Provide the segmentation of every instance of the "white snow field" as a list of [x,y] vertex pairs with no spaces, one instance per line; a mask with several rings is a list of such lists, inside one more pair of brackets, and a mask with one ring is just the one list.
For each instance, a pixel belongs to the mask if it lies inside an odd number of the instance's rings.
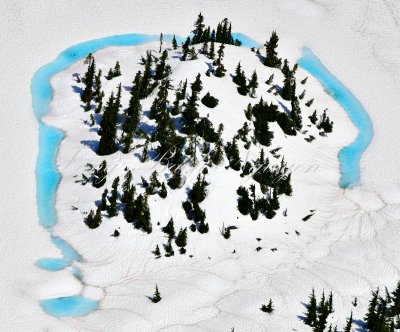
[[[385,285],[391,288],[400,277],[399,235],[400,173],[396,171],[400,162],[397,126],[399,122],[400,6],[397,1],[250,1],[205,1],[200,4],[194,1],[132,2],[87,1],[83,2],[18,1],[2,3],[0,29],[2,76],[0,94],[3,118],[0,124],[1,177],[0,288],[0,331],[228,331],[234,326],[236,331],[307,331],[307,327],[297,318],[305,311],[301,301],[306,301],[312,286],[320,294],[323,289],[333,291],[335,311],[330,320],[342,327],[352,307],[351,302],[357,296],[360,304],[353,309],[355,319],[362,318],[372,289]],[[56,257],[60,254],[38,222],[34,172],[37,153],[37,123],[31,107],[30,83],[35,70],[54,59],[65,48],[86,40],[123,33],[175,33],[185,37],[200,10],[204,13],[207,24],[214,25],[226,16],[233,22],[233,28],[263,43],[273,30],[277,30],[280,40],[279,52],[292,61],[301,55],[301,46],[309,46],[326,67],[344,83],[362,103],[372,119],[375,135],[361,162],[361,186],[347,190],[340,189],[337,152],[355,137],[356,131],[344,112],[322,89],[314,79],[309,82],[319,110],[328,107],[335,124],[333,133],[310,144],[299,138],[282,140],[288,163],[320,165],[316,173],[294,172],[293,197],[281,201],[281,206],[288,206],[289,216],[268,221],[261,218],[256,222],[241,220],[242,228],[225,241],[217,231],[223,222],[233,224],[238,214],[232,197],[238,183],[225,181],[220,174],[209,173],[210,194],[206,201],[210,233],[204,236],[189,234],[188,251],[193,251],[193,259],[181,254],[155,261],[150,252],[161,239],[161,234],[156,232],[149,237],[135,231],[120,218],[91,231],[70,211],[72,197],[89,189],[72,183],[73,168],[61,168],[63,179],[59,187],[57,205],[59,220],[56,233],[71,243],[86,259],[80,266],[86,284],[96,286],[83,289],[69,271],[53,272],[41,270],[33,264],[42,257]],[[47,121],[66,130],[67,137],[61,145],[57,161],[61,167],[78,148],[84,150],[75,163],[82,165],[87,161],[85,149],[79,144],[81,129],[76,122],[83,113],[64,113],[80,101],[71,88],[72,67],[52,80],[56,89],[53,110]],[[37,300],[80,293],[89,297],[103,298],[99,310],[84,317],[58,319],[44,314]],[[134,48],[112,48],[100,52],[96,59],[106,67],[120,59],[126,85],[132,81],[137,61],[126,58],[144,45]],[[172,206],[166,200],[151,217],[165,223],[171,214],[184,215],[180,205]],[[224,113],[221,94],[221,105],[208,113],[217,122],[224,122],[227,132],[239,129],[244,120],[234,124]],[[250,53],[249,61],[242,63],[248,76],[256,66],[259,75],[267,69]],[[153,293],[157,282],[164,300],[155,305],[145,298]],[[268,316],[258,308],[270,298],[274,300],[276,311]],[[189,62],[176,75],[193,77],[199,70]],[[229,73],[233,71],[237,61],[227,62],[237,54],[227,52],[226,60]],[[219,192],[214,183],[220,183],[232,196],[213,196]],[[306,223],[300,221],[310,208],[318,212]],[[116,225],[122,227],[119,240],[109,237]],[[99,196],[89,192],[81,209]],[[210,214],[213,209],[222,221],[212,225]],[[263,250],[255,252],[260,236]],[[197,65],[205,72],[204,62]],[[270,250],[273,246],[279,249],[274,254]],[[112,90],[115,79],[106,88]],[[294,230],[298,230],[302,236],[294,236]],[[80,61],[75,67],[84,70]],[[275,130],[277,140],[282,132]],[[235,247],[238,251],[236,255],[230,253]],[[70,104],[61,103],[65,97]]]

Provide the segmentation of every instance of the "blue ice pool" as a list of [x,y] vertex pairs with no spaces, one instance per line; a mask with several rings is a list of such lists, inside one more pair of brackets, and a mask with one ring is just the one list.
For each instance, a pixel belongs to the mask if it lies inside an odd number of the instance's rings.
[[341,175],[339,184],[343,188],[353,187],[360,184],[360,161],[362,154],[367,148],[373,138],[374,132],[372,122],[363,106],[347,87],[342,84],[320,61],[309,48],[304,48],[302,57],[299,61],[299,65],[319,80],[326,92],[334,98],[342,107],[347,113],[353,123],[357,128],[359,132],[355,140],[349,145],[341,149],[339,153],[340,171]]
[[[106,37],[89,41],[73,46],[65,50],[53,61],[39,69],[35,74],[31,82],[32,106],[39,123],[39,153],[36,166],[36,179],[37,201],[40,224],[49,230],[52,242],[61,250],[63,258],[42,258],[35,263],[38,267],[51,271],[56,271],[64,269],[81,259],[80,254],[61,238],[52,235],[52,229],[58,220],[55,207],[56,191],[61,178],[55,162],[59,145],[64,137],[63,131],[45,124],[41,119],[50,112],[50,103],[53,95],[53,91],[50,82],[51,77],[67,68],[77,61],[103,48],[111,46],[130,46],[152,41],[158,41],[159,35],[130,34]],[[43,300],[39,303],[45,312],[54,316],[78,316],[85,315],[97,309],[99,304],[98,302],[79,295],[74,296]],[[236,33],[232,37],[239,39],[245,47],[257,47],[259,44],[244,34]],[[72,273],[79,281],[82,277],[79,269],[73,266]],[[173,35],[165,35],[164,40],[171,42]],[[184,42],[183,38],[177,37],[177,42]]]
[[80,316],[85,315],[93,311],[98,309],[99,304],[98,301],[92,300],[79,295],[75,296],[63,297],[53,299],[45,300],[41,301],[40,303],[44,311],[49,314],[53,316],[60,317],[67,317]]

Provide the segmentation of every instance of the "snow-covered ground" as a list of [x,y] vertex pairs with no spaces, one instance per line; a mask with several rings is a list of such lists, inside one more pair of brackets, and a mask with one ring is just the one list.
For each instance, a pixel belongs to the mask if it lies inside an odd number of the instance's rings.
[[[153,330],[160,326],[153,322],[161,319],[160,325],[171,324],[169,330],[176,331],[184,328],[174,324],[189,324],[185,328],[196,330],[195,322],[199,322],[198,330],[228,329],[232,326],[245,330],[251,322],[242,320],[242,315],[250,317],[254,328],[285,331],[290,327],[306,330],[296,317],[303,309],[299,301],[305,299],[311,287],[333,289],[335,293],[337,315],[342,325],[350,310],[352,297],[358,296],[360,312],[365,306],[370,290],[379,284],[392,286],[399,277],[398,233],[399,174],[396,170],[399,163],[397,129],[399,96],[399,4],[394,1],[323,2],[307,1],[288,2],[259,0],[247,5],[241,1],[220,2],[203,1],[200,9],[197,2],[130,3],[93,1],[84,4],[68,1],[55,5],[48,1],[4,3],[0,33],[3,76],[1,94],[3,120],[1,124],[1,214],[3,223],[0,235],[1,269],[0,324],[2,330],[91,330],[103,330],[105,326],[117,330],[150,326]],[[35,194],[34,168],[37,152],[37,127],[30,103],[30,81],[37,68],[50,61],[63,49],[78,42],[103,36],[130,32],[186,34],[201,9],[210,25],[227,16],[232,20],[234,28],[263,42],[275,28],[280,36],[281,52],[286,53],[305,45],[311,47],[329,69],[358,97],[372,118],[375,134],[373,141],[362,160],[362,187],[344,192],[337,187],[338,171],[334,148],[327,150],[323,165],[333,170],[325,178],[305,186],[303,197],[290,199],[317,198],[320,213],[303,227],[302,240],[297,247],[290,247],[291,242],[282,239],[281,245],[286,247],[287,256],[279,249],[273,260],[260,274],[260,261],[256,261],[252,252],[243,267],[225,279],[220,276],[232,262],[221,257],[205,265],[191,264],[186,276],[192,282],[184,285],[179,280],[173,281],[173,276],[186,265],[177,258],[175,270],[142,266],[141,278],[107,288],[108,297],[101,303],[104,309],[84,318],[57,320],[44,314],[37,303],[37,299],[70,292],[73,286],[63,282],[70,275],[63,272],[52,273],[40,270],[33,265],[36,259],[58,255],[55,248],[37,221]],[[155,281],[160,274],[167,281],[166,271],[170,274],[169,285],[163,287],[165,298],[175,299],[177,303],[164,301],[150,312],[141,303],[147,300],[143,294],[152,294],[154,282],[142,282],[145,273],[150,273]],[[106,273],[93,263],[82,267],[90,283],[99,284]],[[277,312],[268,319],[256,308],[270,297],[276,300]],[[202,291],[195,303],[180,302],[183,294],[190,291],[195,296]],[[352,130],[350,125],[345,137],[337,137],[336,149],[347,142]],[[276,227],[270,232],[283,232],[282,226],[276,219]],[[132,262],[121,274],[138,267]],[[214,288],[200,283],[212,279]],[[336,125],[331,139],[341,132]],[[61,222],[58,232],[68,233]],[[171,308],[185,306],[186,313]],[[318,186],[324,179],[330,186]],[[272,233],[264,237],[277,241]],[[206,271],[207,277],[203,277],[199,271]],[[63,293],[60,285],[68,286]]]

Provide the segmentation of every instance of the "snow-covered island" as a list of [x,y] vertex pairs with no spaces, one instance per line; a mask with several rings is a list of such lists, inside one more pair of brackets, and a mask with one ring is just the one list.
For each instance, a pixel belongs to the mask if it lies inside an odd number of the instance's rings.
[[[318,324],[344,326],[346,322],[337,318],[348,317],[350,312],[342,313],[340,305],[332,307],[329,289],[325,289],[326,298],[319,300],[322,292],[309,276],[319,273],[326,249],[337,240],[335,233],[340,224],[328,225],[333,204],[346,208],[339,182],[338,152],[355,139],[357,132],[346,113],[315,78],[295,64],[300,54],[299,49],[280,49],[275,31],[268,37],[265,47],[248,49],[232,38],[230,21],[224,19],[216,30],[206,28],[200,14],[192,36],[183,43],[161,41],[126,47],[109,47],[88,56],[52,78],[54,95],[46,122],[62,130],[66,136],[60,146],[57,162],[62,178],[57,193],[58,222],[53,232],[70,243],[85,258],[79,265],[84,283],[81,294],[101,301],[102,319],[113,320],[115,330],[154,330],[168,327],[170,331],[184,330],[190,325],[194,330],[247,331],[283,331],[296,326],[300,331]],[[318,314],[315,318],[311,299],[308,309],[302,305],[314,286],[317,292]],[[355,303],[353,310],[361,316],[366,311]],[[341,281],[331,287],[338,291]],[[308,312],[302,320],[296,316]],[[99,318],[96,312],[87,317]],[[334,252],[340,258],[343,251]],[[295,275],[290,273],[297,266]]]

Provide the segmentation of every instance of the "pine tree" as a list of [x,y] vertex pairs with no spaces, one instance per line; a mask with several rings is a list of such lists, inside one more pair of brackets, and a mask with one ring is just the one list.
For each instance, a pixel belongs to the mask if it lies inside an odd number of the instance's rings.
[[194,33],[193,34],[193,37],[191,43],[193,44],[197,44],[201,42],[203,37],[205,25],[204,24],[204,18],[201,12],[200,12],[196,21],[194,24],[194,30],[190,32]]
[[239,171],[241,167],[241,162],[239,150],[236,142],[236,138],[234,137],[232,141],[233,142],[228,142],[225,146],[225,152],[227,157],[229,161],[229,164],[231,168],[237,171]]
[[309,118],[312,124],[316,124],[317,120],[318,120],[316,110],[315,110]]
[[152,56],[150,51],[148,51],[146,55],[145,64],[145,66],[142,78],[141,77],[140,90],[139,95],[141,99],[146,98],[151,92],[153,88],[151,84],[152,76]]
[[374,292],[372,292],[372,297],[369,303],[369,305],[367,313],[364,318],[366,325],[367,328],[371,329],[375,326],[378,316],[376,310],[378,306],[379,288]]
[[282,68],[282,72],[284,76],[284,82],[281,93],[282,98],[286,100],[292,100],[295,96],[296,98],[296,85],[295,74],[297,70],[298,66],[297,64],[294,65],[292,69],[290,69],[288,63],[287,59],[285,59],[284,64]]
[[347,321],[346,326],[344,329],[344,332],[351,332],[352,325],[353,321],[353,314],[351,311],[351,314]]
[[174,256],[174,251],[172,245],[171,240],[170,238],[168,242],[165,246],[165,257],[169,257]]
[[261,308],[261,310],[267,313],[271,314],[274,310],[272,299],[270,299],[268,305],[263,304]]
[[113,77],[116,77],[121,76],[121,73],[119,61],[117,61],[114,68],[113,73]]
[[160,293],[158,289],[158,286],[156,285],[154,294],[152,300],[153,303],[157,303],[161,301],[162,298],[161,297]]
[[306,324],[310,326],[315,326],[315,325],[317,321],[317,303],[316,301],[314,289],[313,289],[311,294],[309,298],[310,300],[307,310],[306,316],[304,322]]
[[161,257],[161,254],[160,249],[158,245],[156,245],[156,247],[153,253],[154,253],[154,254],[156,258],[157,259]]
[[181,124],[182,122],[183,129],[186,134],[191,135],[195,133],[197,120],[199,116],[199,114],[197,110],[198,104],[197,105],[198,95],[202,91],[202,86],[201,77],[199,73],[191,86],[192,93],[185,104],[185,107],[182,113]]
[[162,231],[168,235],[168,237],[170,240],[174,238],[175,235],[174,222],[172,217],[168,222],[167,225],[162,228]]
[[89,63],[87,71],[84,76],[84,81],[85,87],[83,92],[81,96],[81,100],[87,105],[89,104],[90,106],[90,101],[92,100],[93,94],[93,88],[95,75],[96,67],[94,58],[92,57],[90,62]]
[[160,43],[159,49],[159,53],[161,53],[162,49],[163,42],[164,38],[163,37],[163,33],[160,33],[159,41]]
[[256,71],[254,71],[248,84],[248,88],[250,93],[250,97],[254,98],[256,93],[256,90],[258,86],[258,80]]
[[120,181],[119,177],[116,177],[114,180],[112,185],[111,196],[109,199],[109,206],[107,207],[107,211],[110,218],[118,215],[117,206],[118,191],[119,179]]
[[201,177],[201,175],[199,174],[195,183],[194,183],[192,188],[189,194],[190,199],[192,202],[194,204],[202,202],[206,197],[207,193],[207,187],[209,183],[205,181],[205,176]]
[[129,170],[125,173],[124,180],[124,181],[122,185],[122,192],[121,201],[122,203],[126,203],[130,201],[133,197],[135,191],[135,187],[131,184],[133,176],[131,170]]
[[98,72],[98,73],[95,77],[95,89],[93,93],[94,100],[96,103],[100,103],[103,97],[102,90],[101,80],[102,72],[100,68]]
[[168,58],[168,51],[166,50],[164,50],[159,61],[156,66],[154,79],[156,80],[160,80],[165,78],[171,73],[171,69],[169,65],[165,63]]
[[215,57],[215,46],[214,41],[215,40],[211,39],[211,42],[208,54],[208,58],[210,59],[214,59]]
[[187,244],[187,229],[186,227],[183,229],[181,228],[175,240],[176,245],[180,248],[180,253],[183,254],[186,252],[185,248]]
[[176,50],[178,46],[177,43],[175,35],[173,35],[172,44],[174,50]]
[[399,319],[400,313],[400,280],[397,284],[396,288],[392,293],[392,303],[390,308],[390,312],[392,316],[397,316]]
[[160,197],[164,199],[165,198],[166,198],[168,193],[167,190],[166,186],[164,182],[162,182],[160,193],[159,192]]
[[291,102],[291,114],[290,114],[293,124],[293,125],[296,130],[300,130],[302,127],[302,122],[301,111],[298,99],[296,96],[293,96]]
[[106,188],[103,192],[101,197],[101,201],[99,207],[102,211],[106,211],[107,209],[107,201],[108,189]]
[[98,188],[102,187],[105,184],[107,175],[107,163],[104,159],[99,166],[99,168],[93,170],[92,179],[92,183],[93,187]]
[[266,66],[274,68],[280,68],[281,64],[281,60],[277,55],[276,49],[278,46],[279,37],[277,35],[275,31],[273,31],[269,41],[266,42],[264,46],[266,47],[266,57],[264,63]]
[[182,48],[182,52],[181,61],[186,61],[189,51],[190,43],[190,37],[187,37],[186,41],[183,43]]
[[178,168],[179,169],[175,169],[172,173],[172,177],[167,182],[171,189],[177,189],[180,187],[182,180],[181,174],[181,170]]
[[95,214],[94,214],[93,210],[90,211],[86,219],[86,224],[87,224],[89,228],[94,229],[100,226],[100,225],[102,221],[101,211],[100,207],[98,207]]
[[101,136],[100,141],[98,153],[100,155],[108,155],[113,153],[117,151],[116,139],[116,135],[117,127],[116,129],[118,118],[118,107],[114,99],[113,93],[112,92],[105,108],[102,121],[100,125],[99,135]]
[[253,201],[250,199],[248,190],[245,187],[241,186],[237,189],[237,194],[239,195],[238,204],[237,209],[238,207],[239,212],[244,215],[248,215],[253,208]]
[[268,85],[271,85],[273,81],[274,77],[274,74],[271,74],[271,75],[265,83]]
[[207,55],[208,53],[208,40],[205,40],[203,43],[203,45],[201,49],[201,54]]

